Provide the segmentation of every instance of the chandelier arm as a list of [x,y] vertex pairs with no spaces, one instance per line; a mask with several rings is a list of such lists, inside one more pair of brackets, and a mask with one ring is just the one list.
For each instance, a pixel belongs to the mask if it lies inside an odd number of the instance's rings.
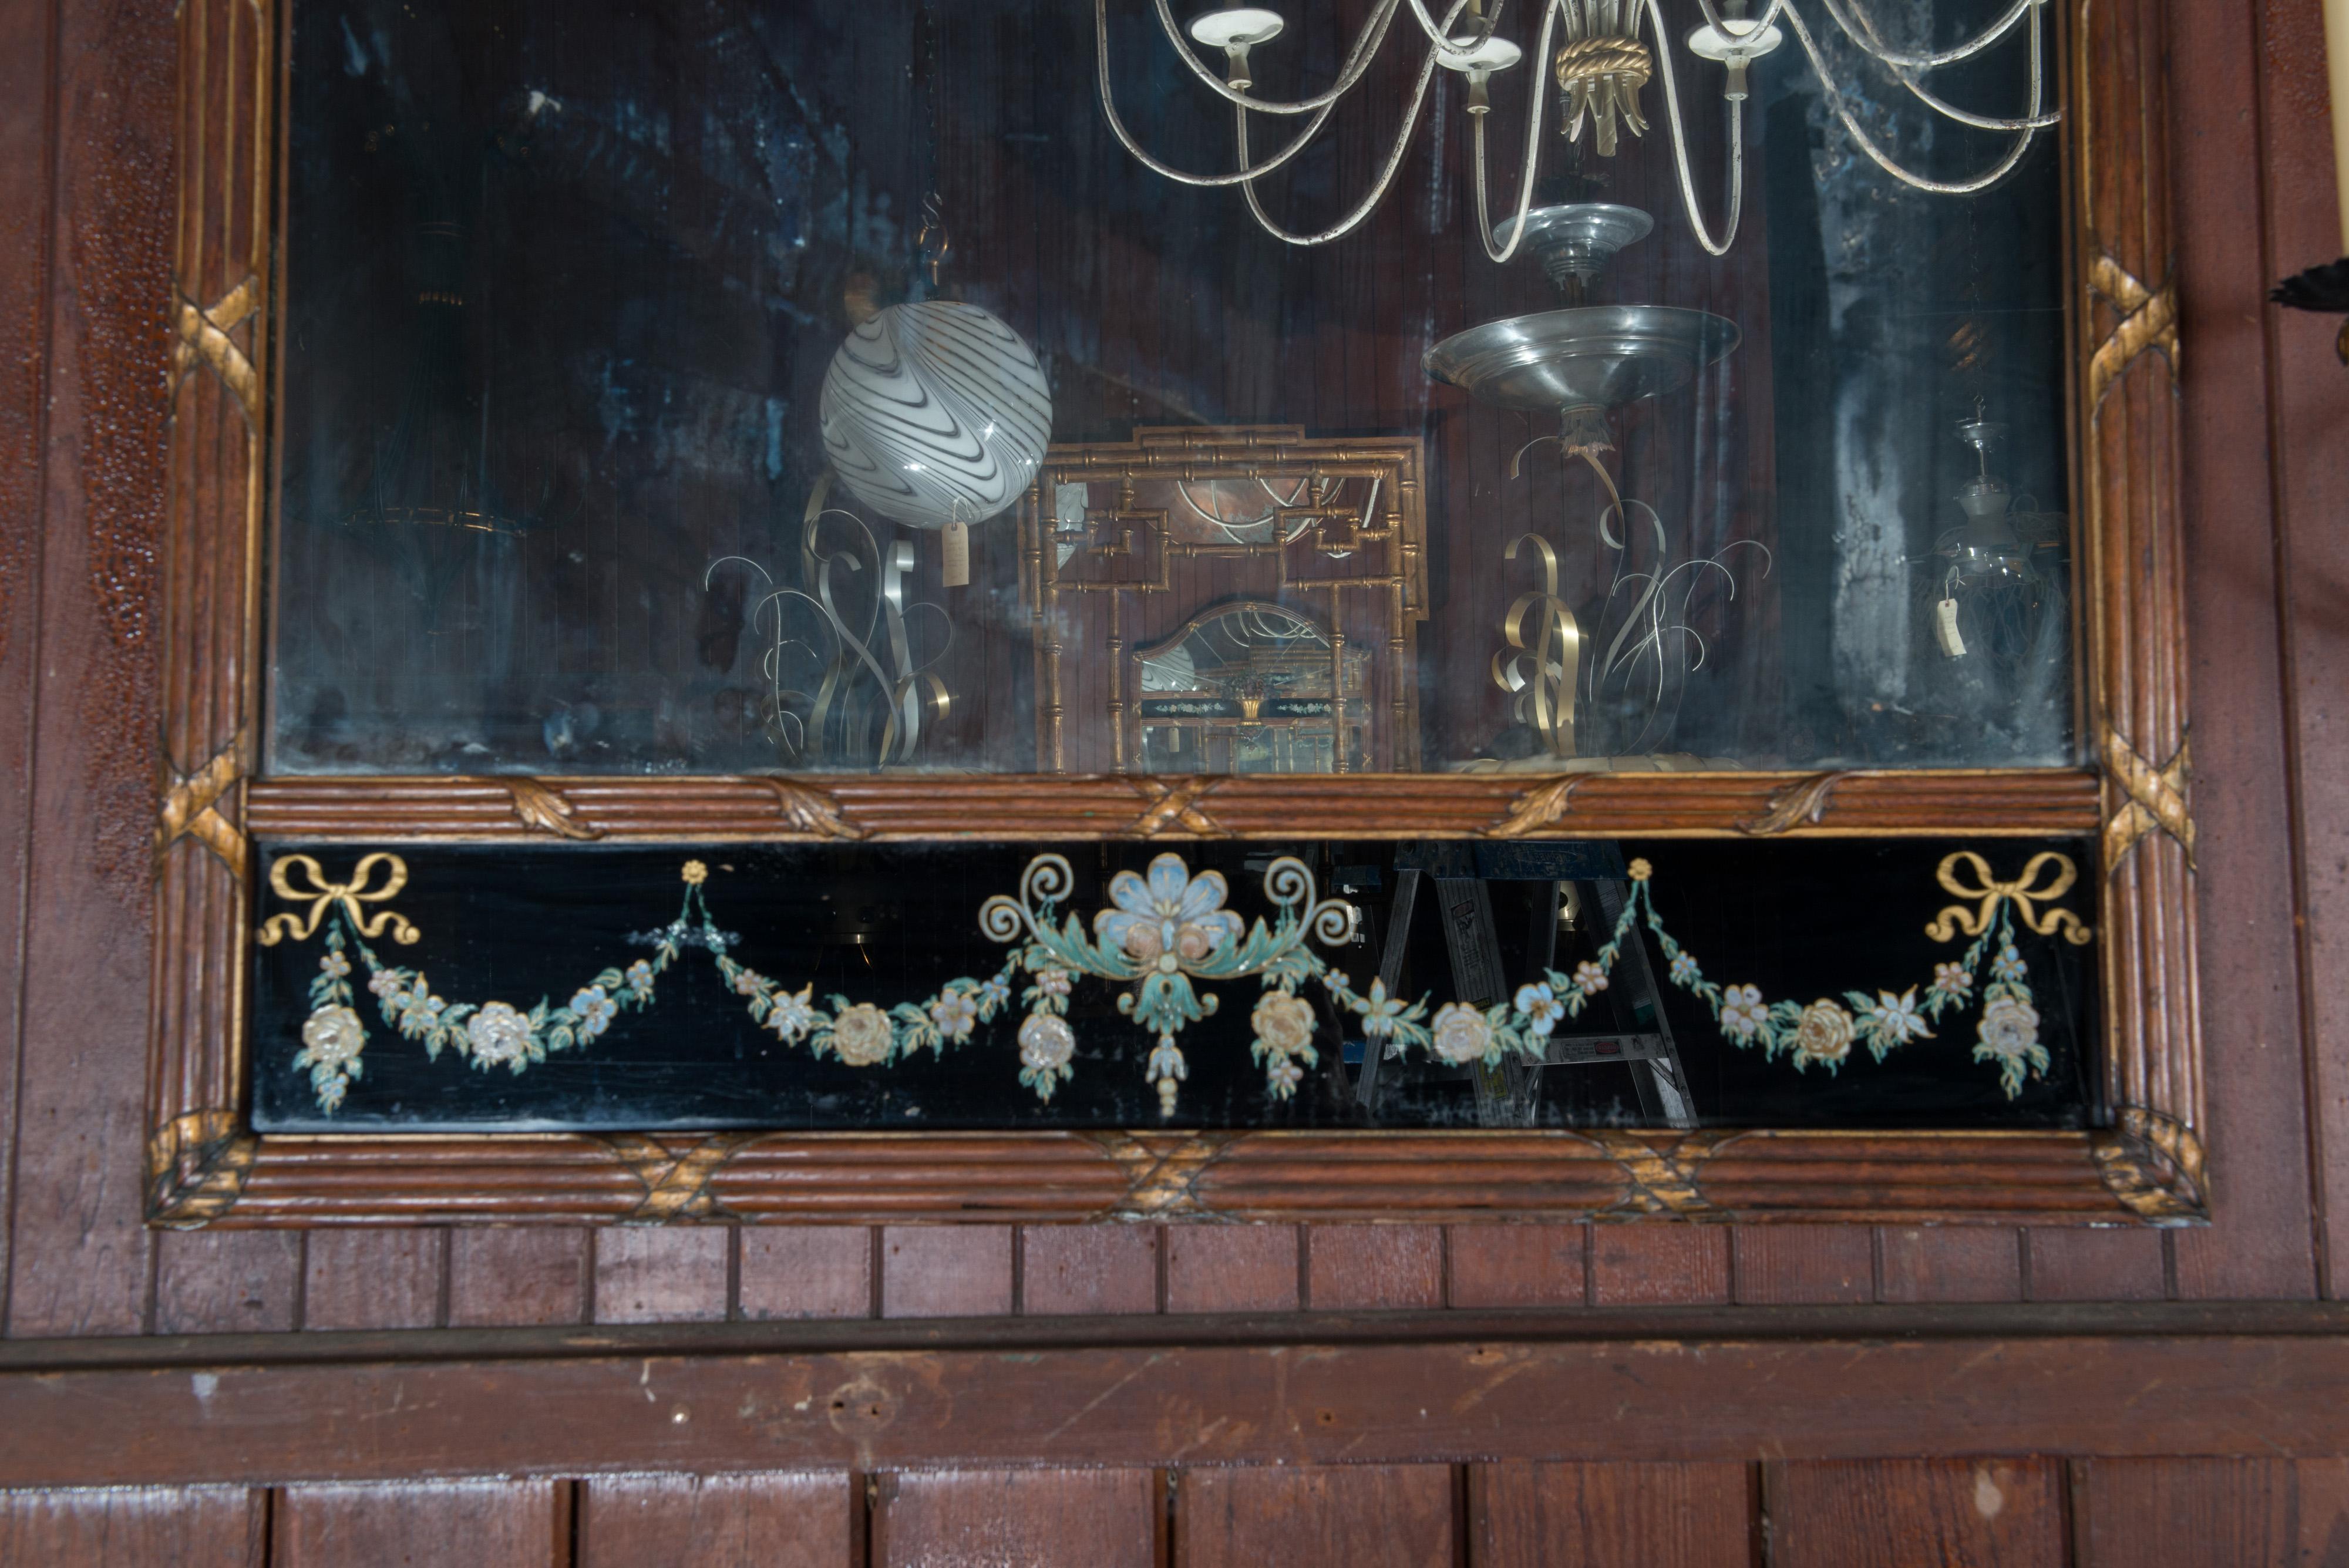
[[[1476,209],[1483,243],[1491,261],[1504,265],[1514,257],[1522,244],[1539,165],[1540,142],[1547,90],[1547,77],[1538,72],[1534,76],[1525,145],[1525,160],[1514,229],[1506,245],[1495,245],[1488,211],[1485,114],[1474,115],[1472,134]],[[1549,59],[1554,26],[1564,0],[1548,0],[1534,58],[1538,62]]]
[[[1862,152],[1899,182],[1930,193],[1959,195],[1979,193],[2003,180],[2020,162],[2037,133],[2036,128],[2021,129],[2007,153],[1986,172],[1966,181],[1948,182],[1930,180],[1909,171],[1876,144],[1857,121],[1834,83],[1827,65],[1798,12],[1790,7],[1785,12],[1787,21],[1808,60],[1828,104],[1847,133]],[[2040,33],[2033,27],[2031,51],[2032,82],[2028,115],[2037,117],[2043,98],[2044,77],[2042,68]]]
[[[1247,109],[1235,108],[1236,134],[1241,172],[1247,177],[1240,186],[1251,213],[1267,234],[1290,245],[1308,246],[1328,243],[1344,236],[1363,223],[1384,198],[1407,151],[1423,107],[1439,56],[1431,46],[1412,99],[1411,106],[1379,176],[1361,202],[1336,225],[1311,234],[1294,234],[1277,225],[1264,207],[1253,181],[1265,169],[1248,167]],[[1454,14],[1467,2],[1458,0]]]
[[[1125,127],[1114,106],[1108,64],[1106,0],[1096,0],[1098,88],[1105,119],[1121,145],[1148,170],[1175,182],[1197,188],[1220,188],[1245,184],[1284,165],[1311,142],[1335,107],[1335,99],[1324,104],[1289,143],[1265,163],[1227,175],[1194,175],[1160,161],[1143,149]],[[1389,14],[1400,0],[1390,0]]]
[[[1644,0],[1657,38],[1656,57],[1658,71],[1663,85],[1669,128],[1680,192],[1693,232],[1701,246],[1712,256],[1725,257],[1734,242],[1741,219],[1744,180],[1743,103],[1728,102],[1729,140],[1728,202],[1724,233],[1717,244],[1713,238],[1700,210],[1686,146],[1686,134],[1677,94],[1676,77],[1667,42],[1666,26],[1659,0]],[[1785,13],[1793,20],[1796,14],[1788,6]]]
[[[2001,17],[1978,36],[1946,50],[1920,54],[1896,50],[1887,44],[1865,13],[1853,8],[1849,0],[1823,0],[1832,18],[1857,47],[1881,63],[1898,69],[1931,70],[1972,57],[2000,41],[2029,14],[2035,27],[2044,0],[2017,0]],[[1701,0],[1709,15],[1712,0]]]
[[[1292,101],[1259,99],[1232,86],[1199,58],[1180,29],[1167,0],[1155,0],[1155,12],[1177,55],[1205,84],[1227,101],[1270,115],[1291,116],[1325,110],[1358,85],[1378,52],[1402,0],[1381,0],[1340,66],[1340,74],[1330,88],[1316,97]],[[1106,53],[1106,0],[1096,0],[1097,26],[1104,57]]]
[[1480,17],[1478,29],[1470,43],[1464,47],[1455,46],[1448,30],[1461,8],[1457,5],[1448,14],[1440,28],[1424,6],[1423,0],[1410,0],[1410,4],[1423,31],[1440,55],[1449,60],[1467,60],[1492,37],[1499,21],[1505,0],[1495,5],[1491,12]]

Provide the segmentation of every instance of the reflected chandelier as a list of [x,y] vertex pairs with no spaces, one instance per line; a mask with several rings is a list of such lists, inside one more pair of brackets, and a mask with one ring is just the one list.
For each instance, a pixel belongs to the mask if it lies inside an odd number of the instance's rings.
[[[1793,35],[1846,134],[1875,163],[1907,186],[1935,193],[1969,194],[1988,189],[2018,166],[2038,132],[2057,124],[2061,112],[2048,109],[2043,9],[2049,0],[2016,0],[1980,34],[1947,49],[1921,52],[1893,47],[1854,0],[1820,0],[1842,35],[1935,115],[1961,125],[2011,135],[2013,140],[1990,168],[1962,181],[1930,180],[1904,167],[1859,124],[1807,25],[1791,0],[1773,0],[1757,18],[1738,0],[1696,0],[1704,20],[1685,37],[1688,53],[1723,67],[1729,145],[1724,230],[1716,241],[1698,206],[1661,0],[1541,0],[1537,60],[1549,63],[1549,76],[1537,73],[1526,109],[1526,152],[1514,218],[1495,228],[1489,214],[1485,133],[1490,78],[1519,64],[1523,51],[1496,32],[1506,0],[1452,0],[1439,23],[1422,0],[1378,0],[1325,91],[1289,102],[1251,97],[1250,51],[1275,39],[1287,25],[1278,12],[1234,3],[1178,26],[1167,0],[1153,0],[1162,27],[1189,67],[1233,109],[1237,171],[1205,176],[1178,170],[1149,155],[1122,122],[1112,95],[1107,0],[1095,0],[1099,94],[1109,126],[1125,149],[1151,171],[1186,186],[1239,187],[1257,223],[1290,245],[1314,245],[1337,240],[1364,223],[1384,197],[1407,152],[1438,67],[1465,77],[1465,107],[1472,127],[1477,217],[1486,252],[1497,263],[1512,259],[1524,238],[1539,163],[1550,77],[1558,84],[1560,130],[1571,141],[1589,127],[1596,153],[1612,156],[1621,130],[1645,134],[1639,92],[1659,76],[1681,194],[1695,237],[1714,256],[1726,254],[1737,233],[1744,189],[1744,112],[1749,65]],[[1285,230],[1266,211],[1256,182],[1288,163],[1314,140],[1339,102],[1364,79],[1406,3],[1427,45],[1403,121],[1366,195],[1335,224],[1310,234]],[[1926,84],[1932,73],[1981,55],[2020,28],[2026,35],[2029,79],[2025,111],[2014,119],[1976,114],[1946,101]],[[1250,113],[1305,119],[1296,135],[1259,162],[1250,153]],[[1226,57],[1220,77],[1193,47]]]

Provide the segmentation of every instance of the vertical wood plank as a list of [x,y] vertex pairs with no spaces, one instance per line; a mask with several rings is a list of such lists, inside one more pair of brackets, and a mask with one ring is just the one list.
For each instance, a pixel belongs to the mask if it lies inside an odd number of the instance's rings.
[[1653,1224],[1610,1224],[1591,1227],[1591,1299],[1594,1305],[1710,1303],[1730,1300],[1730,1238],[1726,1228]]
[[[2066,1568],[2067,1551],[2060,1467],[2054,1460],[1933,1460],[1778,1464],[1764,1469],[1764,1495],[1770,1562],[1784,1564],[1864,1564],[1870,1568],[1939,1568],[1960,1563],[1973,1568]],[[2142,1563],[2182,1559],[2145,1558]]]
[[2299,1568],[2349,1568],[2349,1459],[2302,1460],[2292,1467]]
[[58,113],[49,291],[39,310],[48,346],[39,592],[41,619],[26,882],[35,919],[23,933],[24,969],[16,1001],[22,1029],[7,1332],[17,1337],[135,1333],[146,1320],[150,1238],[141,1223],[156,707],[153,605],[158,520],[164,514],[166,346],[162,327],[170,291],[176,33],[166,0],[57,7],[54,101]]
[[172,1231],[159,1236],[154,1317],[154,1332],[166,1334],[289,1331],[295,1327],[302,1282],[302,1237],[293,1231]]
[[2199,975],[2206,1038],[2213,1224],[2173,1238],[2180,1297],[2308,1297],[2316,1284],[2304,1116],[2287,1111],[2303,1096],[2292,846],[2278,826],[2292,821],[2291,763],[2282,709],[2274,504],[2266,412],[2271,368],[2259,301],[2273,277],[2265,245],[2248,242],[2266,232],[2260,178],[2256,6],[2168,6],[2171,57],[2194,63],[2168,81],[2175,155],[2172,180],[2181,209],[2193,216],[2175,229],[2179,314],[2192,342],[2181,372],[2183,510],[2195,522],[2185,538],[2195,775],[2192,803],[2202,854],[2194,879],[2201,936]]
[[845,1568],[851,1562],[852,1514],[863,1507],[846,1473],[750,1473],[720,1476],[662,1475],[599,1477],[581,1483],[576,1555],[570,1568]]
[[0,1563],[26,1565],[70,1564],[75,1568],[264,1568],[265,1543],[260,1494],[238,1486],[0,1491]]
[[1878,1232],[1880,1293],[1883,1301],[1899,1303],[2004,1302],[2022,1299],[2020,1241],[2016,1231],[1996,1227],[1951,1227],[1932,1229],[1883,1228]]
[[1588,1252],[1589,1224],[1454,1225],[1448,1228],[1449,1300],[1455,1308],[1578,1305],[1588,1299]]
[[1168,1231],[1166,1251],[1166,1310],[1171,1313],[1292,1311],[1299,1305],[1299,1240],[1296,1226],[1244,1225],[1240,1226],[1174,1226]]
[[558,1487],[553,1480],[498,1480],[299,1485],[284,1489],[278,1496],[272,1538],[271,1568],[349,1568],[356,1564],[400,1564],[402,1568],[545,1568],[555,1561],[558,1540],[568,1545],[568,1509],[558,1511]]
[[771,1226],[746,1228],[740,1234],[740,1310],[746,1320],[870,1317],[874,1312],[874,1258],[876,1232],[865,1227]]
[[2145,1564],[2226,1564],[2230,1568],[2284,1568],[2299,1556],[2300,1534],[2293,1525],[2293,1468],[2289,1462],[2200,1459],[2098,1459],[2075,1462],[2074,1492],[2078,1568],[2139,1568]]
[[1315,1310],[1430,1309],[1444,1306],[1444,1234],[1442,1227],[1412,1225],[1317,1225],[1307,1231],[1309,1305]]
[[594,1315],[597,1323],[645,1323],[676,1321],[722,1321],[728,1314],[728,1278],[730,1228],[723,1226],[611,1227],[597,1232],[595,1248]]
[[[0,318],[23,325],[7,353],[7,373],[0,380],[0,997],[21,998],[33,790],[43,522],[43,469],[48,317],[44,291],[52,237],[55,119],[47,88],[55,66],[56,5],[12,6],[0,20]],[[11,1212],[22,1014],[14,1002],[0,1006],[0,1214]],[[0,1237],[0,1314],[5,1314],[9,1250]]]
[[449,1269],[449,1323],[450,1326],[516,1326],[575,1324],[585,1320],[587,1286],[588,1234],[580,1228],[498,1226],[456,1229],[450,1234]]
[[1477,1568],[1750,1568],[1754,1537],[1753,1477],[1744,1463],[1509,1463],[1476,1467],[1470,1484]]
[[2163,1300],[2167,1293],[2167,1270],[2161,1233],[2154,1231],[2112,1229],[2068,1231],[2037,1230],[2027,1232],[2029,1250],[2029,1295],[2035,1301]]
[[1874,1235],[1868,1228],[1852,1226],[1763,1225],[1735,1227],[1733,1231],[1733,1262],[1737,1301],[1748,1304],[1808,1304],[1865,1303],[1876,1298]]
[[998,1563],[1039,1568],[1155,1568],[1159,1497],[1150,1470],[985,1469],[903,1473],[878,1478],[870,1559],[874,1568],[991,1568]]
[[320,1229],[306,1234],[302,1326],[312,1331],[431,1327],[439,1322],[449,1232],[440,1228],[418,1227],[367,1231]]
[[1452,1568],[1454,1559],[1454,1476],[1448,1465],[1336,1467],[1257,1467],[1181,1471],[1175,1481],[1174,1568],[1257,1568],[1262,1564],[1358,1568]]
[[1021,1232],[1021,1309],[1028,1315],[1146,1314],[1158,1310],[1160,1251],[1163,1226],[1052,1225],[1026,1227]]
[[883,1234],[882,1316],[888,1317],[1000,1316],[1013,1310],[1011,1227],[1001,1225],[935,1225],[885,1228]]
[[[2322,1222],[2333,1232],[2349,1214],[2349,998],[2330,978],[2349,972],[2349,632],[2337,613],[2338,594],[2324,586],[2349,581],[2349,543],[2341,524],[2349,514],[2349,467],[2340,458],[2349,431],[2349,381],[2335,356],[2336,318],[2268,306],[2266,325],[2273,360],[2272,462],[2282,551],[2288,715],[2292,726],[2303,974],[2313,1104],[2316,1106]],[[2342,244],[2334,186],[2322,11],[2315,0],[2266,0],[2261,9],[2262,123],[2260,148],[2271,273],[2284,275],[2333,256]],[[2341,1234],[2323,1249],[2326,1295],[2349,1296],[2349,1234]]]

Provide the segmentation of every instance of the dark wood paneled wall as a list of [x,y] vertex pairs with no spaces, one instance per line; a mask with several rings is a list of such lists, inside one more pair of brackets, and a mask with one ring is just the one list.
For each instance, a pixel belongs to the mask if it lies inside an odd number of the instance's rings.
[[[1950,1303],[2302,1301],[2349,1294],[2329,1219],[2349,1209],[2349,374],[2331,358],[2333,323],[2263,306],[2264,285],[2336,249],[2317,0],[2171,5],[2173,83],[2202,939],[2217,1223],[2195,1231],[1522,1227],[910,1228],[148,1232],[138,1222],[156,677],[150,605],[163,472],[174,22],[170,0],[28,0],[0,13],[0,317],[12,325],[0,404],[0,1305],[8,1339],[954,1317],[1449,1312],[1845,1305],[1903,1332]],[[1667,1462],[1185,1469],[1171,1438],[1169,1468],[580,1476],[8,1494],[0,1500],[0,1562],[1123,1562],[2349,1563],[2349,1469],[2335,1458],[2220,1459],[2182,1435],[2172,1457],[2100,1458],[2055,1425],[1993,1458],[1778,1461],[1743,1438]],[[1262,1460],[1321,1450],[1268,1429],[1251,1436]],[[26,1362],[0,1373],[0,1420],[22,1405]],[[1919,1433],[1917,1453],[1950,1454],[1961,1426]],[[992,1404],[1024,1408],[1012,1357]],[[108,1480],[107,1449],[92,1445],[87,1480]],[[2118,1397],[2081,1372],[2078,1402]],[[1869,1363],[1857,1348],[1845,1377],[1865,1390]],[[1234,1439],[1206,1402],[1194,1426]],[[1712,1376],[1761,1376],[1732,1358]]]

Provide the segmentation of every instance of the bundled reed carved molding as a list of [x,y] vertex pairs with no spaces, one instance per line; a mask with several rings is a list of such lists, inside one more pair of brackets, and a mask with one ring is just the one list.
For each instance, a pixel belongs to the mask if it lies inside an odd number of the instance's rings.
[[[274,391],[275,98],[286,0],[187,0],[181,9],[180,213],[173,297],[170,516],[166,526],[150,1106],[149,1216],[160,1226],[520,1220],[628,1223],[716,1220],[1497,1219],[2179,1224],[2208,1215],[2186,696],[2163,11],[2158,0],[2071,6],[2075,446],[2092,770],[1609,774],[1557,779],[1429,775],[1148,780],[1125,777],[272,777],[256,770],[269,508],[266,458]],[[2103,1098],[2113,1126],[2077,1132],[1352,1132],[255,1137],[244,1061],[256,841],[576,845],[667,842],[1438,838],[1942,835],[2102,837]]]

